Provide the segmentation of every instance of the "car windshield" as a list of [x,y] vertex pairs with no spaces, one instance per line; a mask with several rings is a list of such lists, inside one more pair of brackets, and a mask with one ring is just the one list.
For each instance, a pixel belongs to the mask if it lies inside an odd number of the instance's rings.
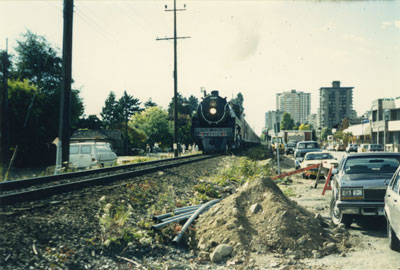
[[297,148],[300,149],[308,149],[319,148],[318,143],[311,142],[309,143],[304,143],[298,144]]
[[400,157],[382,156],[367,156],[365,157],[357,157],[349,158],[346,162],[343,168],[346,174],[356,174],[377,173],[394,173],[399,165],[399,161]]
[[295,147],[297,145],[294,143],[288,143],[288,146],[291,147]]
[[333,156],[329,153],[313,153],[311,154],[307,154],[305,158],[305,160],[318,160],[329,159],[333,159]]

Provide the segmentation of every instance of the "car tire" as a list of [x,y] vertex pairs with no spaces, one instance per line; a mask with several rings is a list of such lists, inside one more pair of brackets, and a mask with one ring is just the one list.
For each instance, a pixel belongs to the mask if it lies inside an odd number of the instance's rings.
[[348,214],[342,214],[339,208],[337,207],[336,206],[336,200],[335,196],[332,196],[330,204],[330,215],[332,223],[337,226],[341,223],[342,223],[347,227],[345,228],[349,228],[353,222],[353,216]]
[[400,241],[393,230],[390,224],[389,220],[387,220],[387,234],[389,241],[389,246],[392,250],[396,251],[400,251]]

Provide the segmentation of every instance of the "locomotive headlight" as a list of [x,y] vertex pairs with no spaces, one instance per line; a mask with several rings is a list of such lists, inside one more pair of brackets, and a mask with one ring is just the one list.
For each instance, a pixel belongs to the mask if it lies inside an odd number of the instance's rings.
[[209,112],[211,113],[209,114],[215,115],[217,112],[216,108],[210,108]]

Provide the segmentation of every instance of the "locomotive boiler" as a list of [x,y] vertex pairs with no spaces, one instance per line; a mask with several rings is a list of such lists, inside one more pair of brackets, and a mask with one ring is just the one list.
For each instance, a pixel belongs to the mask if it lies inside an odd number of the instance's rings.
[[196,142],[204,153],[210,153],[236,151],[249,146],[260,144],[260,139],[255,133],[244,119],[243,107],[232,102],[228,102],[226,99],[219,96],[219,92],[215,90],[210,95],[206,95],[200,103],[197,109],[197,116],[193,118],[192,126],[193,136]]

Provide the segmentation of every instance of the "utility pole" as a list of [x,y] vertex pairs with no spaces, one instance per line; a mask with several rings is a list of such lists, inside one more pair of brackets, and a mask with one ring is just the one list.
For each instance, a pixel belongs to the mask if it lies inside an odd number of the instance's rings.
[[1,62],[2,60],[2,75],[3,73],[2,82],[3,86],[0,95],[0,181],[3,177],[7,167],[9,156],[9,138],[8,133],[9,135],[8,120],[9,115],[8,112],[8,70],[9,66],[8,51],[8,39],[6,39],[6,49],[4,53],[3,51]]
[[70,126],[71,97],[72,67],[72,43],[73,21],[73,14],[74,0],[64,0],[64,5],[63,12],[64,16],[63,33],[63,45],[62,68],[62,72],[63,76],[62,81],[60,97],[60,108],[59,131],[59,140],[57,150],[57,162],[56,167],[60,165],[60,162],[64,163],[69,161],[69,148]]
[[169,40],[173,39],[174,41],[174,145],[173,143],[174,156],[177,157],[178,155],[178,123],[177,125],[178,120],[178,116],[177,95],[177,91],[178,93],[177,86],[177,39],[182,39],[189,38],[191,37],[177,37],[177,30],[176,15],[176,11],[185,11],[186,5],[184,5],[185,9],[176,9],[176,0],[174,0],[174,7],[171,11],[169,8],[168,10],[166,5],[165,7],[167,12],[172,11],[174,12],[174,37],[172,38],[158,38],[155,40]]

